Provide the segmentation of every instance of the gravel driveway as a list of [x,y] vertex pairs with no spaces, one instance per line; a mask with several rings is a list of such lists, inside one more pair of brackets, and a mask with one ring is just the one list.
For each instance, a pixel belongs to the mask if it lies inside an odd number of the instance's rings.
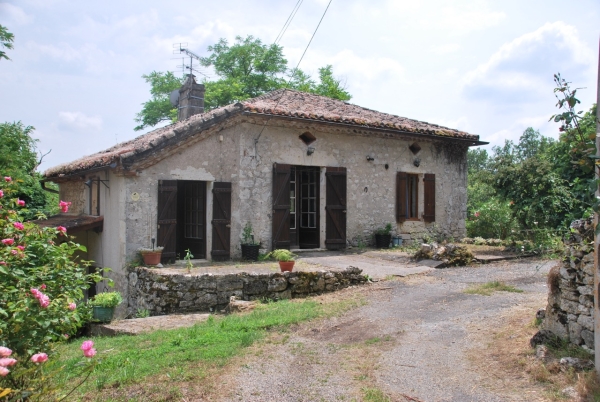
[[[485,372],[468,357],[474,347],[480,347],[493,337],[492,331],[503,323],[503,318],[515,308],[523,307],[531,310],[532,318],[537,307],[544,307],[547,293],[546,274],[556,262],[527,259],[472,267],[440,269],[400,279],[386,281],[358,289],[345,290],[339,297],[355,297],[358,292],[367,300],[366,304],[339,317],[299,326],[288,334],[278,335],[268,344],[259,347],[223,378],[223,401],[340,401],[365,400],[367,395],[387,394],[394,401],[493,401],[539,400],[527,391],[490,386]],[[523,293],[497,292],[489,296],[462,293],[468,286],[489,281],[502,281],[523,290]]]

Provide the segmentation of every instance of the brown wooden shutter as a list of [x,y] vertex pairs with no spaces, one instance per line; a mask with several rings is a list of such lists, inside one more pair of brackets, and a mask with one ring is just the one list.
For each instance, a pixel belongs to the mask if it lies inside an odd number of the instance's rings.
[[161,261],[165,262],[176,259],[177,207],[177,180],[160,180],[158,187],[158,205],[157,222],[158,226],[157,235],[157,246],[164,247],[162,254]]
[[424,209],[423,218],[425,222],[435,222],[435,174],[424,174]]
[[290,178],[291,166],[287,164],[280,164],[274,163],[273,168],[273,187],[272,200],[273,204],[272,215],[272,249],[290,249],[290,224],[289,220],[290,204]]
[[407,174],[404,172],[397,172],[396,183],[396,219],[398,223],[405,222],[407,215]]
[[228,182],[215,182],[213,186],[213,202],[212,237],[212,246],[211,255],[213,260],[226,260],[230,259],[231,206],[232,183]]
[[327,249],[340,249],[346,247],[346,232],[347,180],[347,172],[345,167],[327,167],[325,175],[326,177],[326,235],[325,244]]

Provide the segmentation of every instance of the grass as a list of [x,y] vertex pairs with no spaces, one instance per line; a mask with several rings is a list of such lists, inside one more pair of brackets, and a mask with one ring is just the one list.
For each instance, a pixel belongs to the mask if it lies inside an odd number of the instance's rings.
[[[331,316],[345,311],[359,303],[355,299],[323,304],[313,300],[304,300],[299,302],[287,301],[261,304],[249,314],[216,317],[212,316],[205,322],[191,327],[165,331],[157,331],[136,336],[97,337],[93,339],[100,363],[86,382],[77,392],[80,396],[105,389],[117,389],[124,386],[148,383],[149,377],[156,385],[156,380],[169,381],[196,381],[207,377],[215,368],[222,367],[234,356],[242,353],[244,348],[265,337],[270,329],[285,331],[290,325],[317,318]],[[77,376],[81,359],[80,341],[60,346],[59,352],[61,359],[56,363],[65,366],[57,380],[58,387],[71,390],[73,383],[78,382]]]
[[493,281],[482,284],[476,285],[464,290],[464,293],[471,294],[476,294],[480,295],[489,296],[496,291],[501,291],[519,293],[523,293],[523,290],[514,287],[503,283],[498,281]]
[[370,387],[361,388],[364,396],[364,401],[371,402],[391,402],[391,399],[383,391],[378,388]]

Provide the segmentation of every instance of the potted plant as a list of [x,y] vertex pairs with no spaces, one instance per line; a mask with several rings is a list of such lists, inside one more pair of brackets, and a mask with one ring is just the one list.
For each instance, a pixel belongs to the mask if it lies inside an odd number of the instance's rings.
[[252,224],[249,222],[247,222],[243,230],[242,235],[242,242],[241,246],[242,254],[242,259],[253,261],[257,261],[259,256],[259,250],[260,244],[259,242],[255,242],[253,232]]
[[115,307],[122,303],[123,299],[119,292],[105,292],[95,295],[94,297],[89,303],[93,309],[93,318],[101,322],[109,322],[113,319],[114,311]]
[[377,248],[388,248],[391,242],[391,238],[392,224],[388,223],[384,228],[380,228],[376,230],[375,235],[375,242]]
[[280,270],[285,273],[286,271],[291,272],[295,263],[296,255],[290,251],[286,249],[276,249],[269,253],[269,256],[273,258],[279,262]]
[[145,265],[156,265],[160,264],[163,247],[155,247],[151,248],[144,248],[138,249],[143,259]]

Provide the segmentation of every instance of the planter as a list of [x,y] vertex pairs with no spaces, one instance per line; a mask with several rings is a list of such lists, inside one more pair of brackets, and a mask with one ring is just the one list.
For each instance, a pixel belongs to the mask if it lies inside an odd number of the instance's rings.
[[114,313],[114,307],[105,307],[93,306],[93,317],[94,319],[104,323],[108,323],[112,320]]
[[259,250],[260,246],[259,245],[247,244],[243,244],[241,245],[242,255],[242,259],[252,261],[258,261],[259,254]]
[[392,238],[391,234],[385,235],[387,234],[375,234],[375,238],[376,248],[389,248],[391,242],[391,238]]
[[160,264],[161,260],[162,251],[156,251],[154,252],[146,252],[142,253],[143,260],[145,265],[156,265]]
[[291,272],[295,263],[295,261],[279,261],[280,270],[283,272]]

